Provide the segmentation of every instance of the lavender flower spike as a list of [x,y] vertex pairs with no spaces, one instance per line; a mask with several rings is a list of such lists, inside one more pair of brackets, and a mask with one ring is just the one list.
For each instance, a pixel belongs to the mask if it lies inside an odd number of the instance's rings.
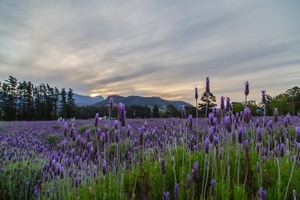
[[106,160],[103,160],[102,167],[102,172],[104,176],[106,174],[107,164]]
[[209,77],[206,77],[206,93],[210,93],[210,85],[209,87],[210,82]]
[[97,127],[99,118],[99,113],[96,113],[95,118],[95,124],[94,122],[95,127]]
[[193,180],[195,183],[198,181],[198,169],[199,165],[197,160],[194,164],[194,166],[192,170]]
[[265,190],[261,187],[260,188],[258,191],[258,193],[261,197],[262,198],[258,198],[262,200],[267,200],[267,191]]
[[249,83],[247,80],[245,83],[245,92],[244,90],[245,96],[247,96],[249,95]]
[[232,106],[230,100],[230,98],[228,97],[226,97],[226,110],[227,112],[232,110]]
[[198,89],[199,88],[195,87],[195,98],[197,101],[198,97]]
[[204,150],[207,155],[209,152],[209,148],[210,142],[208,138],[206,138],[204,144]]
[[174,192],[175,200],[178,200],[179,198],[179,183],[175,183],[174,190]]
[[164,193],[165,200],[170,200],[170,193],[167,191],[165,192]]
[[123,128],[125,125],[125,121],[126,115],[125,106],[124,104],[120,102],[118,106],[118,118],[122,125]]
[[215,194],[215,187],[216,183],[215,179],[212,179],[211,184],[211,195],[214,196]]
[[220,109],[223,111],[225,108],[225,97],[223,96],[221,96],[221,100],[220,103],[221,101],[220,105]]
[[266,93],[265,95],[266,91],[267,90],[262,90],[262,102],[265,106],[266,102]]

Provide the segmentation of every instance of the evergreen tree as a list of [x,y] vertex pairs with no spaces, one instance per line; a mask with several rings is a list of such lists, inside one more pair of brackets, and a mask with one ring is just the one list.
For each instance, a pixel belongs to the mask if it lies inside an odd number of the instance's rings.
[[205,117],[205,113],[207,107],[208,110],[206,111],[208,111],[217,106],[215,103],[216,101],[216,97],[212,94],[214,93],[208,92],[204,92],[202,95],[200,100],[202,101],[202,102],[198,104],[198,108],[200,109],[200,114]]
[[54,89],[53,104],[53,119],[57,119],[57,118],[59,114],[59,103],[60,93],[58,89],[58,88],[55,87]]
[[4,120],[10,120],[9,117],[10,108],[8,98],[8,85],[5,83],[3,83],[1,89],[1,93],[0,104],[1,108],[2,116]]
[[65,88],[62,88],[60,94],[60,113],[61,117],[66,118],[67,116],[67,96],[66,98],[67,92],[66,94]]
[[3,94],[2,102],[3,104],[2,106],[6,121],[7,120],[16,120],[17,114],[17,102],[18,98],[17,93],[17,87],[18,83],[17,79],[11,76],[8,76],[10,77],[6,80],[4,81],[7,83],[4,83],[2,88]]
[[70,87],[69,90],[67,94],[66,110],[66,116],[67,118],[71,118],[74,117],[76,109],[76,106],[74,96],[73,90]]

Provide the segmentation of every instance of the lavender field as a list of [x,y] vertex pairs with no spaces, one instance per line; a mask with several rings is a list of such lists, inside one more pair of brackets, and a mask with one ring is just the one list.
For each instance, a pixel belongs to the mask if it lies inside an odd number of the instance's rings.
[[111,120],[99,121],[97,114],[95,119],[63,122],[50,121],[38,122],[0,122],[0,128],[0,199],[141,199],[299,199],[300,191],[300,164],[299,160],[300,136],[300,118],[288,116],[263,117],[253,118],[246,107],[244,111],[235,115],[216,109],[211,113],[207,119],[177,118],[159,119]]

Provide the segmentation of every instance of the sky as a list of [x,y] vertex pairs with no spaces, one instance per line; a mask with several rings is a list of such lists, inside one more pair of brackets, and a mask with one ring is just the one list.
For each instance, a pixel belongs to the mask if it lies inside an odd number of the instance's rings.
[[198,88],[200,97],[205,89],[205,78],[210,77],[210,89],[219,101],[221,96],[230,97],[232,101],[244,101],[244,83],[249,80],[250,88],[248,99],[261,100],[261,90],[266,90],[268,95],[275,96],[300,83],[300,1],[265,0],[238,1],[226,0],[219,1],[203,0],[160,0],[93,0],[89,1],[75,0],[53,0],[49,1],[31,0],[18,1],[14,0],[0,0],[0,81],[2,82],[11,75],[21,81],[31,81],[37,85],[43,83],[59,88],[72,88],[75,93],[86,95],[100,95],[104,97],[115,94],[122,95],[158,96],[170,100],[183,100],[194,104],[194,87]]

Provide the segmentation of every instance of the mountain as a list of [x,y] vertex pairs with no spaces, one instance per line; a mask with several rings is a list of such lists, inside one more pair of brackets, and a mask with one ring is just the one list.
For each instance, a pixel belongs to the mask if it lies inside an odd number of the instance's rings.
[[77,106],[81,106],[92,105],[98,102],[101,102],[104,98],[101,96],[97,96],[93,97],[81,95],[74,93],[74,96],[73,96],[75,100],[75,102]]
[[171,104],[175,106],[177,109],[181,109],[181,105],[190,106],[192,105],[183,101],[173,101],[165,100],[159,97],[148,97],[134,96],[130,96],[126,97],[117,95],[111,95],[113,96],[108,96],[105,100],[101,100],[103,101],[97,103],[96,105],[108,105],[110,97],[111,97],[114,99],[114,103],[118,103],[121,102],[126,105],[124,106],[138,105],[142,105],[142,106],[146,105],[150,107],[152,107],[155,105],[156,105],[161,109],[166,110],[167,105]]

